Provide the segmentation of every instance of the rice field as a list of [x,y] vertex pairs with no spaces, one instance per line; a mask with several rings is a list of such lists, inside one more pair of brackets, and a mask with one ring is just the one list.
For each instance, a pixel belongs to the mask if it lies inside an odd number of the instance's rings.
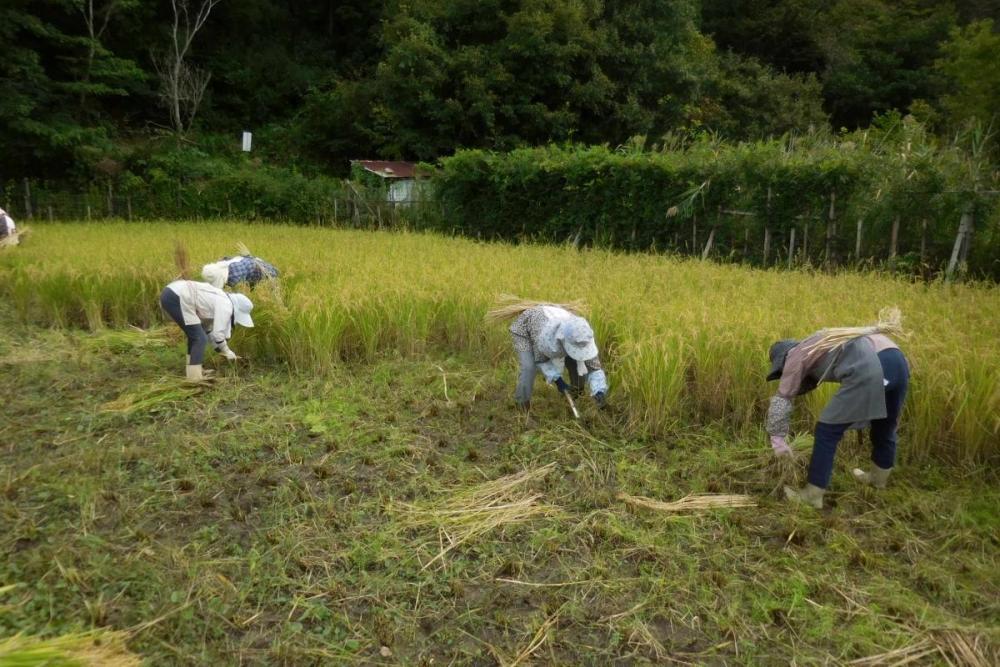
[[[554,301],[585,299],[612,385],[611,402],[628,418],[622,425],[629,433],[657,437],[694,425],[719,427],[741,438],[758,434],[771,387],[764,381],[769,343],[778,338],[803,337],[822,327],[864,325],[874,322],[881,307],[899,306],[908,335],[901,345],[913,364],[911,392],[902,422],[900,455],[905,461],[945,460],[968,465],[996,460],[1000,448],[1000,289],[986,285],[917,284],[876,274],[765,271],[665,257],[529,245],[511,246],[411,233],[380,233],[233,223],[165,223],[37,224],[29,243],[0,256],[0,292],[23,321],[57,327],[110,328],[147,327],[161,320],[157,294],[178,273],[172,258],[176,241],[185,245],[194,266],[234,252],[239,241],[283,271],[279,290],[258,290],[254,295],[256,329],[238,331],[231,342],[234,351],[257,362],[286,363],[294,370],[323,372],[345,361],[373,360],[390,353],[413,357],[432,351],[472,353],[493,366],[514,363],[505,326],[485,323],[483,315],[501,293]],[[797,413],[798,431],[806,431],[833,387],[809,395]]]

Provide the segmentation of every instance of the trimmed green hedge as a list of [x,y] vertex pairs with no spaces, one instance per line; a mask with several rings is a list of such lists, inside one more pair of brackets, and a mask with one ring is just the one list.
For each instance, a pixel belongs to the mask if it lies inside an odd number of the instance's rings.
[[[462,151],[440,162],[434,189],[442,212],[439,230],[487,239],[523,240],[603,246],[627,250],[666,250],[701,255],[712,237],[708,255],[759,264],[787,262],[790,239],[795,229],[794,264],[888,263],[898,268],[929,272],[943,268],[948,261],[963,207],[971,201],[980,223],[968,266],[978,274],[1000,275],[993,259],[999,249],[992,197],[971,192],[976,186],[963,180],[962,154],[932,146],[903,153],[875,149],[852,140],[798,141],[784,139],[745,145],[703,141],[679,150],[645,152],[612,150],[606,147],[551,146],[496,153],[479,150]],[[892,258],[892,227],[898,217],[896,251]],[[856,253],[858,220],[862,230],[861,253]]]

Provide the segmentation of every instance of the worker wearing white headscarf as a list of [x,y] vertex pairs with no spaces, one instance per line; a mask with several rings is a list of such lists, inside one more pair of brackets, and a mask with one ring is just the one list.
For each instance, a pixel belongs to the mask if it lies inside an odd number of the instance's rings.
[[[510,326],[514,348],[518,355],[520,372],[514,398],[520,407],[527,408],[530,403],[535,375],[540,371],[548,383],[553,384],[563,393],[573,390],[582,392],[584,381],[589,385],[591,395],[600,407],[605,407],[608,387],[607,377],[601,366],[593,331],[587,320],[558,305],[536,305],[521,312]],[[562,377],[564,368],[569,371],[570,383],[566,383]]]
[[206,344],[211,341],[214,349],[232,362],[239,358],[228,346],[227,341],[231,336],[233,324],[238,324],[245,327],[254,327],[251,315],[253,304],[245,295],[238,293],[228,293],[206,283],[186,280],[176,280],[165,287],[161,294],[161,305],[166,312],[184,332],[187,337],[188,357],[186,371],[187,380],[195,382],[202,381],[206,376],[202,366]]

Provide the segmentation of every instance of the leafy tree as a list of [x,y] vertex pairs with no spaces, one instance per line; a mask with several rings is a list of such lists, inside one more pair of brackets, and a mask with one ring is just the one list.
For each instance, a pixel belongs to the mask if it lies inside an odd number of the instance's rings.
[[942,57],[936,64],[939,71],[947,78],[949,90],[942,98],[942,105],[957,125],[973,119],[989,123],[1000,110],[1000,70],[997,66],[1000,61],[1000,36],[995,32],[992,20],[986,19],[974,22],[966,27],[953,29],[949,38],[942,46]]

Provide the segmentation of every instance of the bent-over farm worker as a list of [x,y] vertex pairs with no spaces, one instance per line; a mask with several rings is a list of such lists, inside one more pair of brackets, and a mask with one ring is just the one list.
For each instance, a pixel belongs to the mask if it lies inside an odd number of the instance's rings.
[[165,287],[160,296],[161,307],[186,334],[188,354],[186,372],[187,380],[195,382],[204,380],[206,375],[202,367],[206,345],[210,340],[214,348],[232,362],[239,358],[228,346],[227,341],[231,336],[234,323],[248,328],[254,326],[250,313],[253,308],[251,300],[242,294],[225,292],[207,283],[185,280],[176,280]]
[[[608,388],[607,377],[601,365],[592,328],[586,319],[562,305],[523,301],[493,311],[487,316],[492,319],[514,319],[509,329],[520,366],[520,373],[515,392],[515,400],[518,406],[525,409],[529,407],[536,373],[541,372],[547,382],[556,386],[561,393],[582,392],[585,383],[589,385],[591,395],[599,407],[605,407]],[[570,382],[566,383],[563,377],[564,367],[568,372]]]
[[220,289],[227,285],[234,288],[241,283],[245,283],[252,288],[265,279],[273,279],[278,277],[279,272],[276,267],[262,259],[251,255],[246,248],[242,246],[240,255],[233,257],[225,257],[221,260],[205,265],[202,270],[202,278],[208,283]]
[[13,219],[0,207],[0,247],[13,246],[19,243],[18,233]]
[[792,453],[786,441],[795,397],[809,392],[825,381],[837,382],[841,386],[822,411],[816,427],[806,486],[802,489],[784,488],[788,499],[822,509],[824,493],[830,482],[837,446],[847,430],[870,427],[872,450],[870,471],[854,469],[853,476],[861,482],[884,488],[895,460],[897,443],[897,425],[907,392],[910,372],[907,360],[895,342],[884,334],[900,332],[898,310],[891,313],[890,318],[873,327],[829,329],[818,332],[801,341],[783,340],[773,343],[769,352],[771,366],[767,381],[780,380],[777,394],[771,399],[765,427],[776,455],[788,455]]

